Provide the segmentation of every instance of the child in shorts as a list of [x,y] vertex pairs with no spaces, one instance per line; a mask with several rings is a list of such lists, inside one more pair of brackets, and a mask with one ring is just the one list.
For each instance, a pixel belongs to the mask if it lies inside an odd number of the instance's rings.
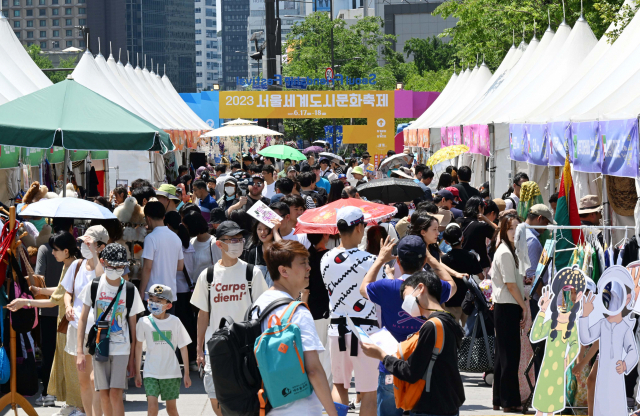
[[[142,360],[143,341],[146,341],[146,348],[147,352],[144,367],[144,386],[148,403],[148,416],[155,416],[159,413],[158,399],[165,400],[167,413],[171,416],[178,416],[176,401],[179,396],[182,375],[179,363],[175,353],[176,348],[180,349],[183,363],[189,363],[187,347],[191,340],[185,327],[178,318],[167,313],[172,306],[173,293],[170,287],[159,284],[151,286],[148,293],[149,297],[147,307],[151,315],[142,318],[138,321],[136,329],[137,342],[135,352],[136,373],[135,380],[136,387],[141,387],[143,383],[143,378],[140,371]],[[185,388],[191,387],[188,366],[185,366],[184,379]]]

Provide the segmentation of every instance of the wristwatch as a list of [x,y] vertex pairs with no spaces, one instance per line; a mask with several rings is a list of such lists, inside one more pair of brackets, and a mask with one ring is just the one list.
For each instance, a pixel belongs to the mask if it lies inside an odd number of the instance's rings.
[[28,307],[31,307],[31,302],[29,299],[27,303]]

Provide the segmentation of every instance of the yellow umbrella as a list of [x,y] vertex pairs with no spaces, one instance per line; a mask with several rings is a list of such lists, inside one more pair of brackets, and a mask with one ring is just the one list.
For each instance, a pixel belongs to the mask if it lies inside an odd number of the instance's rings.
[[432,155],[426,163],[426,165],[432,167],[437,164],[451,159],[469,151],[469,147],[465,145],[456,145],[452,146],[449,146],[441,149]]

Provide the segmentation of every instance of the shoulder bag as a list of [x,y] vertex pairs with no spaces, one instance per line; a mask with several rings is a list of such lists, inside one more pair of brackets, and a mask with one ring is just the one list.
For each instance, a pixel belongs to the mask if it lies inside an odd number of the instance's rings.
[[[57,331],[58,333],[67,334],[67,331],[69,323],[68,319],[66,317],[66,310],[65,313],[62,318],[58,326]],[[75,284],[76,278],[81,266],[82,266],[83,260],[79,259],[77,264],[76,269],[74,273],[73,285],[72,286],[73,292],[71,293],[72,297],[72,302],[73,302],[75,294]]]

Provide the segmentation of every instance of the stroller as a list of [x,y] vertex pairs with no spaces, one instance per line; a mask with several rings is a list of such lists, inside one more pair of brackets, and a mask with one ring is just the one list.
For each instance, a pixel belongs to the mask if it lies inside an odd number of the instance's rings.
[[[493,314],[490,310],[490,306],[485,297],[481,289],[473,278],[464,279],[468,291],[462,304],[463,312],[468,315],[472,315],[474,308],[477,312],[477,317],[472,332],[471,336],[464,337],[458,351],[458,366],[460,371],[475,373],[484,373],[483,378],[486,384],[491,386],[493,382],[493,371],[495,355],[494,341],[495,339],[494,333]],[[482,331],[482,343],[477,336],[478,326],[480,326]]]

